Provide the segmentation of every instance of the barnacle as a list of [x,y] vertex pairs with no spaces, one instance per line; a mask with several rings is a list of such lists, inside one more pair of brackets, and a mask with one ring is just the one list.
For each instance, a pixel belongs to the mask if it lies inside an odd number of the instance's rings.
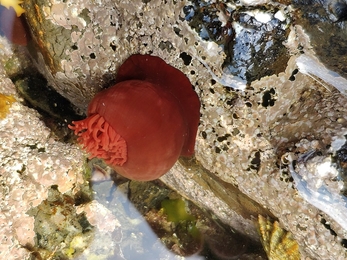
[[10,9],[11,6],[15,11],[18,17],[22,15],[25,11],[20,5],[21,4],[24,2],[20,0],[0,0],[0,5],[1,5],[9,9]]
[[294,239],[291,233],[281,228],[277,221],[271,222],[270,219],[264,217],[260,215],[258,217],[259,228],[259,232],[261,236],[261,241],[263,245],[264,249],[270,260],[299,260],[300,256],[298,243]]

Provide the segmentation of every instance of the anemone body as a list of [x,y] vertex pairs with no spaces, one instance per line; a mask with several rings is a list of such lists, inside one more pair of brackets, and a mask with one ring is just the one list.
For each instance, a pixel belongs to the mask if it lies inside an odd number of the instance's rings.
[[120,174],[129,179],[144,181],[156,179],[166,173],[174,164],[180,156],[193,156],[196,134],[199,121],[199,114],[200,102],[187,77],[180,71],[167,64],[160,58],[148,55],[133,55],[121,66],[118,72],[115,85],[97,94],[89,104],[87,118],[81,121],[73,122],[74,126],[69,126],[79,136],[78,140],[92,157],[101,157]]

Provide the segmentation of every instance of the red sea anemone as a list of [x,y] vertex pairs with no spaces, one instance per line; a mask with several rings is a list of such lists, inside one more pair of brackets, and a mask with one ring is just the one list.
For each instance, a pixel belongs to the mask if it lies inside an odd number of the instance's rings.
[[117,75],[115,85],[97,94],[90,103],[88,107],[88,117],[80,121],[73,121],[69,127],[79,136],[78,140],[92,157],[102,158],[120,174],[130,179],[145,181],[156,179],[166,173],[174,164],[180,156],[191,156],[194,152],[195,141],[199,119],[200,102],[188,78],[180,71],[164,62],[161,58],[148,55],[132,55],[120,68]]

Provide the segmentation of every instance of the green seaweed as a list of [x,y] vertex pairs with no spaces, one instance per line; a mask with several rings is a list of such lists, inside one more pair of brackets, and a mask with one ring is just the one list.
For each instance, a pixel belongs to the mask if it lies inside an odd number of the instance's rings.
[[185,202],[181,199],[167,199],[162,201],[161,205],[163,209],[165,214],[167,215],[167,219],[177,224],[181,221],[191,221],[195,220],[195,217],[187,212],[186,210],[186,206]]

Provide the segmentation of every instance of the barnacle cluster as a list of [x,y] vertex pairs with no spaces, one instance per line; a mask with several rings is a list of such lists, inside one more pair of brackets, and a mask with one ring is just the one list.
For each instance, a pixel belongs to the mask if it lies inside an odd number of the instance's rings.
[[344,193],[346,188],[345,182],[344,163],[340,161],[345,159],[340,157],[344,152],[344,143],[346,140],[343,135],[341,137],[336,137],[328,151],[311,149],[304,153],[299,155],[298,157],[292,154],[287,154],[290,161],[289,165],[290,173],[294,180],[295,187],[302,198],[303,198],[309,203],[322,211],[335,221],[347,232],[347,198]]

